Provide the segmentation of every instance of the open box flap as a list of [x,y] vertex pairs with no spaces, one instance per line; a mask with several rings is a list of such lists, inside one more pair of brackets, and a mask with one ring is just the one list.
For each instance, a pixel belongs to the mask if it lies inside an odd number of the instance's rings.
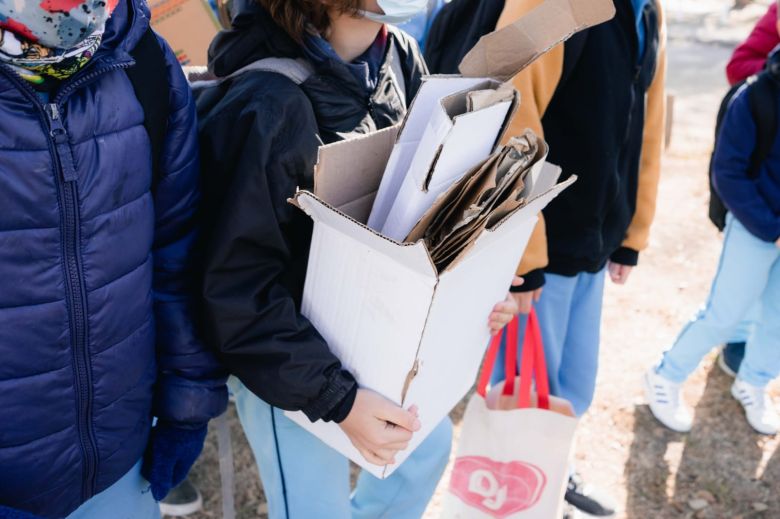
[[[367,221],[373,199],[378,189],[400,127],[397,125],[366,135],[320,147],[318,151],[318,161],[315,168],[314,185],[314,193],[320,200],[362,222]],[[369,204],[356,204],[367,199]],[[369,211],[361,214],[366,206]]]
[[547,0],[511,25],[482,37],[475,47],[465,56],[458,68],[464,77],[489,77],[504,81],[508,81],[556,45],[566,40],[579,31],[607,21],[615,16],[615,8],[612,0]]

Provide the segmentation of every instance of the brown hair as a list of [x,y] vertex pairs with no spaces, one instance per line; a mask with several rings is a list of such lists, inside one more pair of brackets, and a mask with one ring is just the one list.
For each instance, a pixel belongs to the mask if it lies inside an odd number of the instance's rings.
[[295,41],[302,42],[307,25],[310,25],[321,34],[325,34],[330,26],[329,9],[334,9],[343,13],[357,13],[360,8],[361,0],[257,0],[270,14],[275,23],[285,30]]

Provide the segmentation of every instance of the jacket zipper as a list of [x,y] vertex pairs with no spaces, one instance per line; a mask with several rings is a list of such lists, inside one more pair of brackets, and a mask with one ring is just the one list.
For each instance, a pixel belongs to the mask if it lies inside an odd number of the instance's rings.
[[67,300],[69,305],[73,347],[73,360],[76,371],[76,387],[78,414],[78,429],[85,462],[84,479],[86,483],[82,488],[82,499],[86,500],[93,496],[97,466],[97,451],[92,424],[92,377],[87,336],[87,325],[86,292],[80,256],[80,231],[77,176],[69,143],[67,131],[63,125],[58,105],[53,103],[45,107],[50,129],[50,136],[55,146],[55,163],[58,170],[58,188],[63,225],[63,251],[65,260]]
[[62,119],[61,103],[70,94],[105,73],[131,66],[132,62],[115,64],[94,70],[65,85],[52,102],[43,106],[36,92],[12,71],[3,65],[2,70],[5,74],[33,104],[38,112],[40,121],[46,132],[49,151],[54,163],[62,226],[62,252],[65,263],[65,274],[66,298],[69,310],[69,319],[72,341],[78,416],[77,426],[84,463],[84,478],[82,488],[82,502],[90,499],[95,493],[98,459],[97,445],[92,424],[93,391],[92,376],[88,342],[88,319],[86,291],[80,248],[80,226],[78,178],[68,134]]

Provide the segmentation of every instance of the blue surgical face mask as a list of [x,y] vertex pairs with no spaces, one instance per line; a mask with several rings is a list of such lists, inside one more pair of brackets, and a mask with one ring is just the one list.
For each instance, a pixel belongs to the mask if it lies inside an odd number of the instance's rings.
[[385,24],[399,24],[408,21],[418,14],[424,11],[428,5],[428,0],[377,0],[378,5],[385,14],[380,14],[367,11],[360,11],[364,17],[373,21]]

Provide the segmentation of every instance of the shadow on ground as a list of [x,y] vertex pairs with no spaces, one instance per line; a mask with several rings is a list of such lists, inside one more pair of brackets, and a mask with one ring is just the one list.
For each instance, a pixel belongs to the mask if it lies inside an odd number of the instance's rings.
[[[739,404],[729,396],[731,380],[715,366],[708,373],[704,393],[695,410],[694,429],[687,435],[673,433],[659,424],[646,406],[637,407],[635,413],[634,437],[626,470],[628,489],[626,517],[632,519],[646,519],[651,511],[653,517],[740,518],[762,518],[777,517],[780,509],[780,450],[764,465],[763,444],[767,439],[753,432],[745,420]],[[707,506],[697,511],[691,505],[703,506],[705,501]]]

